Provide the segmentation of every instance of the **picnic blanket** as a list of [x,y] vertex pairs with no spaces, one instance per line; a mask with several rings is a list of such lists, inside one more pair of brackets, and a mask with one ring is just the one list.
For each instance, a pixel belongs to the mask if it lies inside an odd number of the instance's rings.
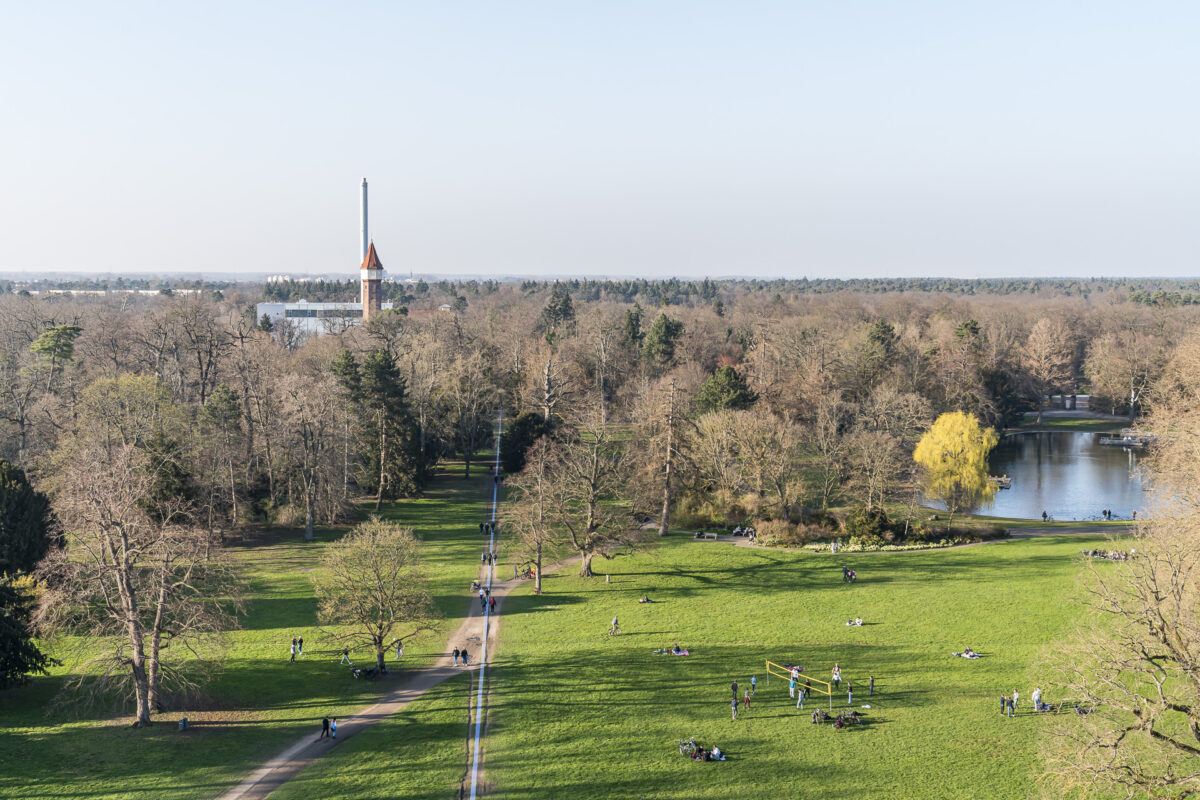
[[681,650],[677,653],[673,651],[669,648],[665,649],[657,649],[653,651],[653,654],[662,654],[684,656],[690,655],[689,651],[685,649]]

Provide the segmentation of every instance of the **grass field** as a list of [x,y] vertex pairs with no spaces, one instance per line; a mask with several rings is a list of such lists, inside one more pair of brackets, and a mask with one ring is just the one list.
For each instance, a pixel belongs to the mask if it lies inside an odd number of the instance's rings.
[[[302,530],[273,531],[252,535],[232,549],[251,585],[252,599],[241,630],[231,633],[232,644],[220,676],[205,689],[210,699],[184,711],[156,715],[157,724],[144,731],[129,728],[130,715],[108,708],[74,717],[69,708],[50,708],[66,669],[0,696],[0,798],[80,798],[112,800],[137,797],[212,798],[307,731],[318,731],[317,721],[326,714],[343,716],[370,703],[387,685],[353,681],[346,668],[337,666],[338,652],[319,638],[310,573],[325,543],[343,534],[344,529],[318,530],[316,542],[304,543]],[[384,515],[412,526],[425,542],[423,550],[436,602],[445,616],[437,630],[406,646],[404,668],[420,667],[442,649],[447,633],[459,624],[469,608],[468,582],[477,574],[481,547],[478,527],[490,483],[485,476],[465,482],[453,469],[432,485],[425,498],[390,505]],[[289,641],[296,633],[305,637],[305,657],[288,664]],[[178,733],[174,721],[186,714],[193,726],[186,734]],[[365,652],[355,654],[357,661],[372,657]]]
[[[497,798],[752,798],[775,797],[870,798],[1025,798],[1034,791],[1037,741],[1053,720],[1026,711],[1045,653],[1081,620],[1079,608],[1066,601],[1075,594],[1079,551],[1102,539],[1067,535],[927,552],[833,556],[748,549],[675,537],[629,559],[597,563],[613,580],[576,578],[570,569],[549,577],[541,597],[523,587],[506,601],[496,664],[492,671],[486,779]],[[440,772],[430,776],[440,791],[388,795],[384,787],[407,783],[405,758],[390,761],[373,755],[398,745],[398,730],[455,763],[461,760],[461,742],[439,742],[436,727],[424,732],[415,719],[365,732],[349,747],[310,767],[287,798],[445,797],[459,784]],[[871,704],[864,726],[840,731],[814,725],[787,700],[786,684],[774,679],[766,686],[763,661],[805,664],[809,674],[826,679],[835,660],[855,689],[855,706]],[[693,763],[677,755],[676,740],[690,736],[729,751],[727,763]],[[730,683],[735,677],[743,689],[752,674],[760,679],[752,710],[730,720]],[[1026,706],[1015,720],[1000,717],[998,695],[1018,688]],[[654,656],[650,650],[677,642],[692,651],[690,657]],[[842,562],[859,571],[859,583],[847,587],[840,580]],[[950,656],[967,645],[986,655],[976,662]],[[604,634],[614,613],[625,632],[615,638]],[[876,676],[876,696],[866,697],[867,677]],[[862,629],[843,625],[853,615],[866,619]],[[644,591],[657,602],[649,606],[635,603]],[[840,693],[833,708],[845,708],[847,697]]]

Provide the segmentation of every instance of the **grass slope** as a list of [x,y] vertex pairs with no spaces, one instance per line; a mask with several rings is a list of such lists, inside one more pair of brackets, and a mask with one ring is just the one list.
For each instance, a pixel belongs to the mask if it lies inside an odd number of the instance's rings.
[[[485,783],[495,798],[671,798],[1021,798],[1031,796],[1039,766],[1035,746],[1052,721],[1027,712],[1044,649],[1063,638],[1082,611],[1073,604],[1078,551],[1104,540],[1082,536],[1055,536],[936,551],[838,556],[748,549],[675,537],[631,558],[602,563],[613,581],[579,579],[567,571],[546,578],[547,593],[535,597],[527,585],[506,599],[498,658],[492,671]],[[441,737],[438,718],[404,713],[308,768],[283,798],[445,797],[447,775],[462,761],[462,742]],[[814,725],[788,701],[785,682],[766,683],[763,660],[804,664],[810,674],[827,679],[834,660],[856,687],[854,705],[871,704],[864,726],[839,732]],[[678,756],[675,740],[691,736],[729,750],[729,762],[696,764]],[[730,721],[730,681],[745,689],[751,674],[760,679],[751,710]],[[409,741],[420,743],[421,764],[436,750],[428,784],[410,789],[415,765],[403,749]],[[998,695],[1019,688],[1025,707],[1015,720],[1000,717]],[[676,642],[693,650],[690,657],[655,656],[650,650]],[[839,580],[843,562],[858,571],[860,583],[848,587]],[[974,662],[949,656],[968,645],[987,655]],[[604,632],[615,613],[626,633],[610,638]],[[866,678],[875,674],[876,697],[866,698]],[[865,617],[862,629],[843,625],[852,616]],[[846,707],[845,694],[835,697],[834,709]],[[655,604],[635,603],[647,591]]]
[[[316,542],[304,543],[302,531],[278,531],[249,536],[232,550],[251,586],[251,602],[241,630],[230,633],[232,645],[219,676],[206,689],[208,700],[187,710],[156,715],[157,724],[146,730],[130,729],[128,712],[109,708],[73,717],[71,709],[50,706],[63,681],[65,668],[52,676],[33,679],[29,685],[0,694],[0,800],[36,797],[108,800],[137,797],[207,798],[214,797],[308,730],[318,730],[317,721],[327,714],[343,716],[372,702],[387,685],[352,681],[332,644],[320,642],[310,573],[326,543],[344,534],[343,529],[318,530]],[[443,648],[447,633],[459,624],[469,608],[468,584],[477,573],[481,548],[478,526],[490,484],[485,475],[465,482],[459,469],[436,480],[424,498],[390,504],[383,515],[412,526],[423,539],[432,592],[445,617],[437,630],[406,647],[404,668],[420,667]],[[305,637],[305,656],[295,664],[287,663],[290,640],[296,633]],[[186,733],[176,732],[174,721],[185,714],[194,726]],[[354,653],[356,660],[369,660],[370,653]]]

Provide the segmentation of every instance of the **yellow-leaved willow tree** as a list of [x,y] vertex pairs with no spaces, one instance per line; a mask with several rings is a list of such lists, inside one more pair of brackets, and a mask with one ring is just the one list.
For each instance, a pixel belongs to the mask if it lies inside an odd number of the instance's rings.
[[988,455],[998,442],[998,435],[995,430],[982,426],[978,418],[968,413],[958,411],[941,414],[919,441],[912,456],[921,469],[926,497],[942,501],[949,513],[947,531],[956,512],[973,507],[992,498],[997,488],[988,475]]

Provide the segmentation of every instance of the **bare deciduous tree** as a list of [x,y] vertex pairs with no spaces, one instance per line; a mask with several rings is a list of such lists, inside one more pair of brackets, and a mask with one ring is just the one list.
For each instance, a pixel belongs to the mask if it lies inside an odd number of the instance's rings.
[[[156,473],[168,466],[155,462],[155,457],[131,444],[107,444],[96,441],[67,441],[55,455],[54,506],[63,523],[66,548],[53,551],[39,570],[48,587],[39,606],[38,625],[43,634],[72,633],[93,645],[99,640],[112,646],[88,649],[89,666],[73,678],[74,687],[91,687],[93,700],[117,691],[133,695],[136,726],[150,724],[152,711],[162,708],[165,691],[191,688],[216,662],[206,658],[220,642],[220,633],[234,626],[233,611],[240,607],[238,584],[222,558],[207,558],[208,538],[189,524],[189,509],[181,498],[156,498]],[[99,677],[93,682],[87,678],[94,671]]]
[[426,630],[437,615],[420,562],[419,543],[410,529],[375,517],[326,547],[320,568],[313,578],[319,602],[319,616],[323,624],[349,626],[346,630],[329,630],[330,637],[351,646],[355,643],[372,647],[378,668],[384,669],[388,646]]

